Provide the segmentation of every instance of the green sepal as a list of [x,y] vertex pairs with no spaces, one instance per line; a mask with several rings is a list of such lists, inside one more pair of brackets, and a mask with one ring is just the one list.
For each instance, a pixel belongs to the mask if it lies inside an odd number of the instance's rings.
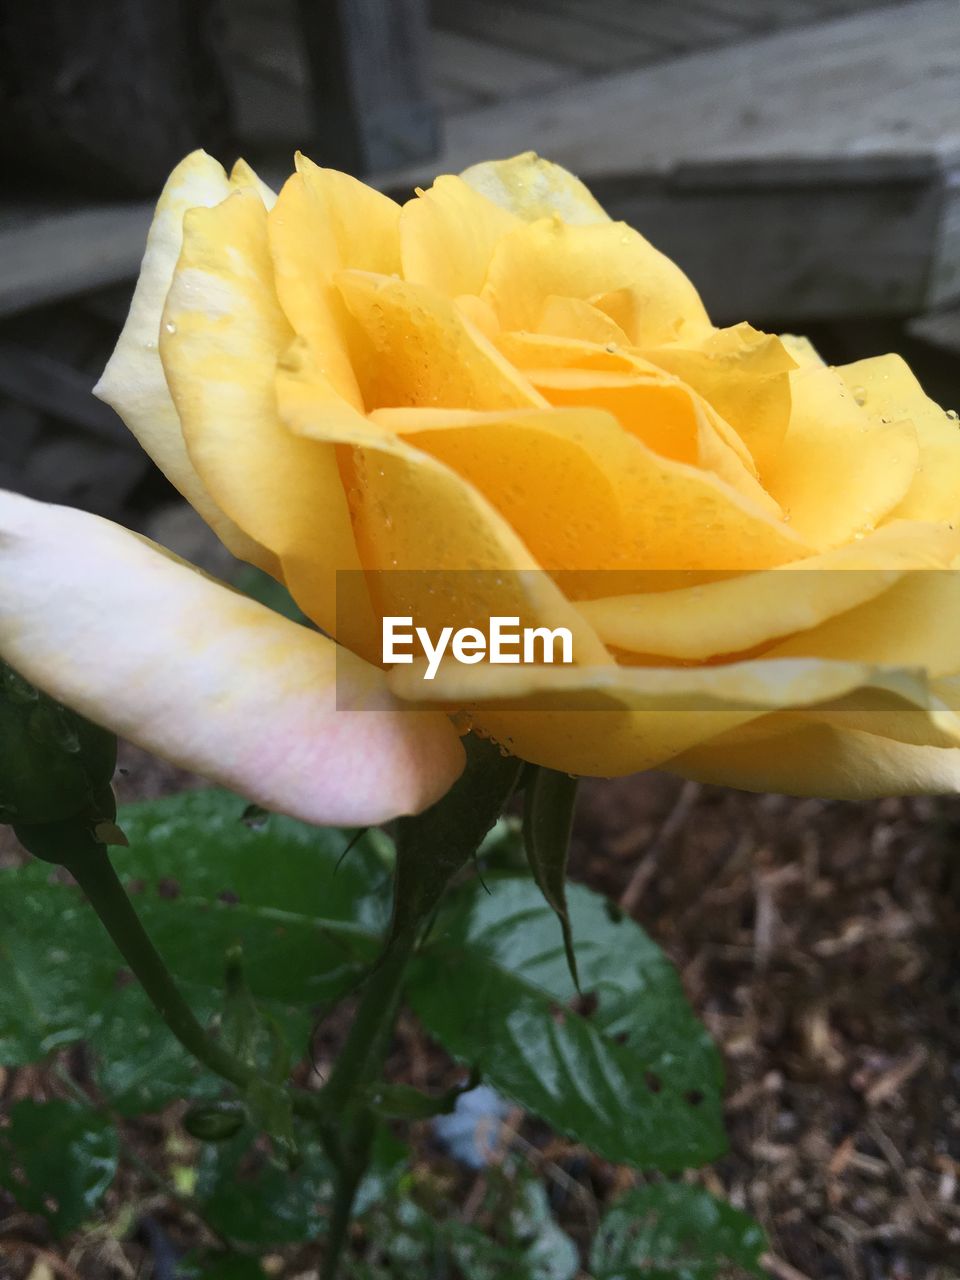
[[13,825],[14,834],[26,850],[41,860],[70,868],[78,860],[98,854],[105,845],[127,845],[127,838],[115,821],[117,814],[116,800],[112,787],[108,784],[91,794],[87,812],[55,821]]
[[50,698],[21,677],[14,669],[0,659],[0,820],[20,827],[37,823],[51,823],[73,818],[102,819],[103,790],[108,787],[116,767],[116,737]]
[[413,818],[401,818],[396,825],[396,867],[394,905],[388,944],[418,928],[432,915],[453,875],[462,869],[493,827],[517,785],[523,766],[522,761],[503,753],[495,744],[471,734],[464,741],[467,757],[464,772],[448,793],[427,811]]
[[524,846],[533,876],[545,899],[558,918],[561,927],[568,967],[575,986],[580,991],[576,957],[566,897],[566,871],[576,797],[577,778],[541,766],[527,782],[525,790],[523,825]]

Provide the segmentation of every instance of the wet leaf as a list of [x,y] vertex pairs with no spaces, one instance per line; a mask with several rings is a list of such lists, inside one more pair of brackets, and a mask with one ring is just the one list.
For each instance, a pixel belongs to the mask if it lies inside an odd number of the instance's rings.
[[[296,1056],[305,1055],[309,1033],[323,1007],[353,987],[376,954],[388,916],[390,883],[387,848],[378,832],[365,835],[339,871],[336,864],[352,833],[317,829],[274,815],[260,831],[242,824],[244,801],[221,791],[197,791],[124,808],[120,815],[131,844],[112,858],[144,923],[201,1020],[208,1021],[222,1006],[226,956],[231,947],[242,946],[246,982],[259,1010],[274,1020]],[[95,1052],[99,1085],[114,1105],[127,1112],[153,1109],[185,1093],[217,1096],[223,1085],[198,1069],[144,998],[82,894],[40,862],[0,872],[0,1063],[13,1066],[36,1060],[62,1045],[87,1038]]]
[[719,1200],[701,1188],[679,1183],[661,1183],[634,1189],[609,1210],[600,1225],[591,1254],[591,1274],[595,1280],[726,1280],[734,1266],[758,1278],[767,1275],[759,1261],[768,1244],[762,1228],[746,1214]]
[[[713,1159],[724,1150],[721,1100],[722,1068],[717,1051],[687,1003],[677,973],[661,951],[632,920],[610,912],[605,898],[573,885],[568,895],[584,998],[578,1001],[551,909],[527,877],[492,876],[486,889],[475,881],[459,890],[412,970],[407,995],[429,1031],[455,1055],[480,1071],[484,1080],[515,1102],[609,1159],[647,1168],[678,1170]],[[587,1011],[575,1012],[574,1001]]]
[[0,1183],[24,1211],[45,1215],[57,1235],[67,1235],[93,1214],[117,1173],[118,1141],[114,1127],[95,1111],[61,1101],[39,1102],[26,1100],[14,1103],[7,1112],[7,1123],[0,1131]]

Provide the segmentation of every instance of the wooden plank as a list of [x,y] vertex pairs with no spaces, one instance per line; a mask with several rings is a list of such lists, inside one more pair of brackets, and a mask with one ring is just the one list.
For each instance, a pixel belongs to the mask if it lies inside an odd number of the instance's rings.
[[471,97],[477,103],[494,101],[499,98],[518,97],[568,84],[576,74],[569,66],[448,30],[434,29],[431,33],[433,75],[438,89],[451,88]]
[[960,156],[948,170],[944,180],[943,199],[939,231],[933,245],[933,258],[931,266],[927,300],[927,307],[935,308],[960,297]]
[[640,70],[618,73],[585,82],[573,93],[557,89],[523,101],[503,103],[455,118],[448,123],[445,148],[436,162],[388,175],[394,185],[413,186],[437,171],[455,172],[480,160],[532,147],[587,176],[671,171],[678,163],[784,157],[828,159],[866,154],[903,155],[960,151],[960,9],[954,0],[920,0],[691,55]]
[[232,5],[227,7],[226,41],[231,59],[247,67],[254,67],[280,83],[290,84],[306,90],[309,84],[309,73],[299,25],[299,18],[294,0],[276,0],[267,10],[252,10]]
[[434,156],[439,146],[439,120],[429,93],[426,0],[299,0],[299,11],[312,84],[316,158],[323,164],[364,175],[386,166]]
[[702,165],[680,170],[668,178],[602,180],[595,188],[611,214],[634,225],[686,270],[699,288],[712,315],[722,322],[750,320],[796,323],[850,316],[911,316],[926,307],[933,246],[937,243],[943,210],[943,184],[938,162],[929,158],[905,167],[899,159],[808,163],[805,167],[782,164]]
[[436,26],[586,71],[601,72],[617,66],[646,61],[663,56],[672,46],[640,38],[626,40],[623,34],[604,22],[601,8],[595,9],[595,16],[557,14],[545,15],[543,11],[516,0],[509,4],[496,0],[434,0],[433,19]]
[[11,314],[51,301],[136,277],[152,215],[153,202],[146,203],[95,206],[22,221],[8,207],[0,234],[0,260],[4,265],[0,278],[0,315]]
[[[960,10],[954,0],[918,0],[681,58],[639,71],[582,81],[578,86],[474,112],[449,122],[446,149],[434,171],[457,172],[473,162],[533,147],[587,178],[613,214],[628,219],[689,270],[717,314],[729,319],[768,317],[788,322],[854,315],[908,316],[960,295],[960,196],[953,157],[960,155]],[[401,191],[429,180],[429,173],[408,171],[383,178],[386,188]]]
[[52,356],[0,337],[0,392],[21,404],[81,428],[99,439],[127,446],[132,439],[118,416],[110,407],[93,397],[92,388],[94,381]]
[[911,336],[939,349],[960,357],[960,306],[953,309],[925,314],[912,319],[906,328]]
[[236,106],[237,131],[245,150],[267,147],[280,147],[289,160],[298,143],[309,153],[314,131],[309,92],[294,84],[277,78],[260,67],[238,62],[231,66],[229,73]]
[[642,3],[631,0],[604,0],[600,6],[593,0],[530,0],[531,6],[543,14],[544,22],[553,22],[560,16],[601,25],[613,34],[618,33],[623,40],[659,45],[666,49],[678,50],[710,44],[738,35],[744,23],[732,24],[729,18],[684,3],[682,7]]

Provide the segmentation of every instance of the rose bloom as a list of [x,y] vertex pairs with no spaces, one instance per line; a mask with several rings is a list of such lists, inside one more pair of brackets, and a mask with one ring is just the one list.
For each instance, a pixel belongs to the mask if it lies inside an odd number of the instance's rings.
[[[451,712],[526,760],[578,775],[619,775],[651,767],[756,790],[847,796],[956,790],[960,779],[958,722],[950,706],[960,664],[960,591],[950,570],[960,554],[960,432],[894,354],[829,368],[805,340],[765,334],[746,324],[716,329],[686,275],[631,228],[610,218],[577,178],[529,153],[441,178],[404,205],[303,157],[277,197],[241,161],[230,175],[199,151],[175,169],[159,202],[128,321],[96,393],[113,405],[154,460],[234,553],[283,581],[319,632],[282,621],[104,522],[9,497],[0,508],[0,649],[26,674],[99,721],[274,806],[316,820],[368,820],[424,806],[450,786],[463,758]],[[575,635],[575,666],[464,666],[446,661],[430,684],[408,665],[379,671],[381,616],[406,612],[438,626],[515,613],[525,625],[568,626]],[[435,584],[469,569],[469,604]]]

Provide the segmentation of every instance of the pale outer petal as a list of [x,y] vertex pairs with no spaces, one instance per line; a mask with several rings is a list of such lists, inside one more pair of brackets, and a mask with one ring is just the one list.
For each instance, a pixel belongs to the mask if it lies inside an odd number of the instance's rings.
[[[199,573],[118,526],[94,516],[0,492],[0,653],[23,675],[81,713],[183,767],[194,770],[268,808],[319,824],[366,825],[425,808],[447,791],[463,768],[463,749],[448,719],[438,712],[414,713],[399,706],[386,691],[383,674],[309,628],[301,627]],[[358,710],[337,709],[338,690],[342,699]]]
[[191,207],[217,205],[239,186],[255,185],[258,192],[263,185],[248,167],[237,167],[231,182],[218,162],[200,150],[186,157],[171,174],[157,204],[130,310],[113,354],[93,393],[113,407],[160,469],[214,530],[233,553],[270,571],[275,570],[274,558],[234,524],[212,500],[189,459],[177,412],[169,393],[158,350],[162,312],[182,246],[184,213]]
[[504,160],[483,162],[469,167],[460,176],[464,182],[488,199],[528,222],[557,213],[567,223],[578,225],[610,221],[609,216],[583,183],[561,166],[540,157],[531,151]]

